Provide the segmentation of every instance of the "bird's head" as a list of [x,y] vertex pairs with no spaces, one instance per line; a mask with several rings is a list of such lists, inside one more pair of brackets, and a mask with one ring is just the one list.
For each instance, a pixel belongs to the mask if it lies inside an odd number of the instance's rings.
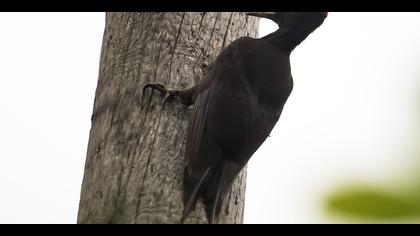
[[311,24],[312,27],[315,28],[319,27],[327,16],[329,12],[247,12],[246,14],[250,16],[265,18],[269,19],[275,22],[278,26],[282,28],[286,28],[294,26],[294,25],[303,23],[306,24]]
[[321,25],[328,14],[327,12],[251,12],[246,15],[266,18],[271,20],[278,24],[279,29],[275,32],[266,36],[267,40],[271,39],[277,42],[279,41],[275,39],[281,39],[282,45],[286,49],[291,51],[304,40],[310,34]]

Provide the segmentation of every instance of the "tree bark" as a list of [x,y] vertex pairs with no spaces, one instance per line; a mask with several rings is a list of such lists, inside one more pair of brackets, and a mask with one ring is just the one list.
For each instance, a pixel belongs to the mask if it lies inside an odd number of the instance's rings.
[[[242,36],[257,37],[258,19],[249,18],[243,13],[200,13],[107,13],[101,53],[99,76],[95,97],[90,134],[77,223],[180,223],[183,209],[182,196],[182,183],[184,167],[184,149],[186,128],[192,109],[172,100],[164,100],[159,93],[148,90],[143,94],[142,88],[145,84],[155,82],[163,84],[169,88],[183,89],[191,87],[202,78],[208,64],[232,41]],[[246,170],[242,170],[224,201],[218,223],[243,223],[243,217]],[[207,223],[204,205],[199,201],[196,210],[186,219],[185,223]]]

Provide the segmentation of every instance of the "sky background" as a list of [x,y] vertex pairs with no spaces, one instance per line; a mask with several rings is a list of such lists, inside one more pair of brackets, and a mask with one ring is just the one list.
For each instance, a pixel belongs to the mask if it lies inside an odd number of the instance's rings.
[[[346,183],[366,180],[380,185],[397,183],[398,179],[410,177],[415,165],[420,164],[416,158],[420,136],[419,114],[420,68],[420,13],[333,13],[329,14],[323,25],[305,40],[292,54],[291,60],[295,86],[281,117],[271,135],[249,162],[245,214],[245,223],[316,223],[339,222],[343,219],[328,216],[323,210],[322,202],[329,190]],[[0,175],[0,223],[75,223],[76,219],[90,127],[90,120],[98,75],[100,51],[105,20],[104,13],[0,13],[0,26],[2,33],[0,40]],[[261,20],[260,37],[274,31],[277,26],[266,20]]]

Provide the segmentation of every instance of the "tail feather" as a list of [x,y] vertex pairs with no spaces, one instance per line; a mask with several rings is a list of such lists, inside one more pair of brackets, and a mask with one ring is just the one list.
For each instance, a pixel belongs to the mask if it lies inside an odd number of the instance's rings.
[[191,212],[195,207],[199,196],[198,193],[203,184],[204,181],[208,175],[210,170],[210,166],[199,179],[197,184],[195,184],[194,178],[189,178],[187,175],[187,171],[185,171],[184,175],[184,208],[183,215],[181,220],[181,224],[183,223],[185,219]]
[[215,224],[216,219],[220,211],[221,204],[222,202],[220,198],[220,189],[218,189],[214,198],[213,202],[214,201],[211,205],[211,207],[207,212],[209,224]]
[[241,165],[228,160],[221,160],[213,167],[208,167],[204,173],[200,176],[188,175],[188,171],[185,171],[184,178],[184,210],[181,222],[182,224],[185,219],[195,207],[199,197],[202,196],[205,204],[207,217],[210,224],[214,224],[219,215],[225,194],[230,187],[234,179],[241,169]]
[[219,214],[223,199],[221,199],[221,196],[224,196],[224,191],[226,187],[224,183],[225,181],[226,183],[225,176],[227,170],[227,166],[226,164],[222,164],[219,176],[216,176],[217,172],[215,174],[214,185],[216,188],[216,193],[212,196],[212,200],[211,208],[207,210],[208,219],[210,224],[214,224]]

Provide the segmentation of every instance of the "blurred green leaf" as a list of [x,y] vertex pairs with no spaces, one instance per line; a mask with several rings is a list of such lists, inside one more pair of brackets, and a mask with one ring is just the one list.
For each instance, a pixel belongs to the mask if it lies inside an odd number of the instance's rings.
[[405,217],[416,217],[420,216],[420,205],[418,201],[410,200],[415,199],[408,196],[399,196],[379,190],[374,190],[366,188],[355,188],[345,191],[339,192],[330,196],[327,200],[327,209],[331,211],[346,214],[352,216],[375,219],[385,219]]

